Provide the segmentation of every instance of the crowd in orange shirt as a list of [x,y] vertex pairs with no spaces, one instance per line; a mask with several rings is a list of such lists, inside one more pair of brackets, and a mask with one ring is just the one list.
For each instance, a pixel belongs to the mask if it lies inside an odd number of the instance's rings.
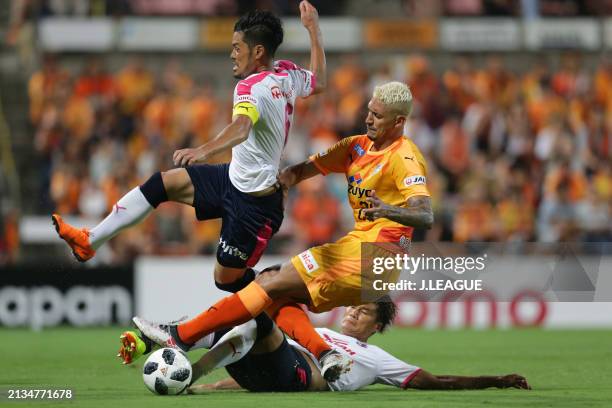
[[[533,65],[518,72],[509,70],[501,57],[491,56],[482,67],[475,67],[471,57],[458,56],[452,67],[437,73],[427,58],[418,54],[368,71],[356,56],[343,57],[330,73],[330,88],[325,94],[299,102],[286,160],[292,164],[309,154],[321,150],[343,137],[364,132],[365,108],[374,86],[390,80],[404,80],[410,85],[415,101],[412,118],[406,130],[425,154],[429,167],[428,182],[435,206],[436,226],[424,236],[430,240],[477,241],[510,241],[611,240],[612,163],[612,64],[605,61],[587,70],[578,54],[566,54],[557,68],[535,57]],[[56,60],[48,59],[29,82],[30,118],[36,130],[34,144],[41,157],[42,197],[46,197],[41,212],[55,211],[100,219],[122,194],[157,170],[170,169],[172,152],[178,148],[203,144],[231,119],[231,89],[219,100],[210,84],[197,83],[175,59],[166,65],[161,75],[156,76],[136,58],[115,73],[106,71],[101,60],[93,59],[85,63],[80,73],[68,74]],[[290,196],[285,222],[270,251],[285,252],[336,239],[351,227],[350,213],[341,209],[346,196],[343,178],[318,178],[295,189]],[[113,260],[122,262],[137,253],[204,253],[212,251],[218,239],[218,222],[197,223],[190,208],[165,204],[139,228],[134,228],[113,241]],[[216,161],[229,161],[227,154]]]

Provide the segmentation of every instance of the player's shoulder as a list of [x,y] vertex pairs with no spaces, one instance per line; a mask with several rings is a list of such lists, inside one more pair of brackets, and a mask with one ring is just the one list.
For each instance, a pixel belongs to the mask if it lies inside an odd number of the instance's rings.
[[288,60],[278,60],[274,62],[274,66],[276,71],[283,71],[298,70],[302,69],[301,67],[296,64],[292,61]]
[[421,152],[417,145],[409,138],[404,136],[402,138],[400,146],[396,149],[395,149],[391,155],[391,161],[397,164],[403,164],[403,167],[411,168],[415,165],[421,167],[425,172],[427,167],[424,157]]
[[246,78],[241,80],[236,84],[235,91],[236,96],[252,95],[258,91],[262,86],[266,89],[265,83],[266,79],[271,75],[271,71],[263,71],[265,72],[256,73],[251,75]]
[[420,151],[417,145],[409,138],[405,136],[402,136],[400,145],[394,152],[396,156],[408,156],[418,158],[422,156]]

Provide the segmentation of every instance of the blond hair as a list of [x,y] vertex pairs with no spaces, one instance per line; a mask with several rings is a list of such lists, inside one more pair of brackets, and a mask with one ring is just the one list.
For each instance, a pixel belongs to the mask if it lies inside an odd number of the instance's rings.
[[410,115],[412,108],[412,95],[408,86],[401,82],[395,81],[393,82],[389,82],[379,86],[376,86],[373,93],[373,97],[400,114],[408,116]]

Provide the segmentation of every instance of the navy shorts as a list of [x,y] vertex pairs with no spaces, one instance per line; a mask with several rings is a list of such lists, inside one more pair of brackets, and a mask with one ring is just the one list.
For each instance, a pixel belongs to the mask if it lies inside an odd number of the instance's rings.
[[258,262],[272,236],[278,231],[283,219],[283,195],[281,190],[267,196],[261,197],[255,197],[240,191],[234,187],[229,178],[229,164],[211,165],[204,164],[186,167],[194,188],[194,206],[197,219],[202,220],[222,218],[222,225],[219,244],[217,248],[217,260],[222,266],[237,268],[252,267]]
[[248,353],[245,357],[226,367],[227,372],[242,388],[254,392],[284,392],[307,391],[310,385],[312,376],[311,369],[304,356],[284,339],[279,348],[273,352],[261,354]]

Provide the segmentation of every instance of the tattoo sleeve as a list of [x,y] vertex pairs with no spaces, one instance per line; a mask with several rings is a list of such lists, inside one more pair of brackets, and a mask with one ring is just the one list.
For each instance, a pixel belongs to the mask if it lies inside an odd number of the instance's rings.
[[390,206],[390,207],[387,211],[386,218],[399,223],[403,225],[421,229],[428,229],[432,227],[434,219],[430,197],[424,196],[415,196],[407,199],[407,207]]

